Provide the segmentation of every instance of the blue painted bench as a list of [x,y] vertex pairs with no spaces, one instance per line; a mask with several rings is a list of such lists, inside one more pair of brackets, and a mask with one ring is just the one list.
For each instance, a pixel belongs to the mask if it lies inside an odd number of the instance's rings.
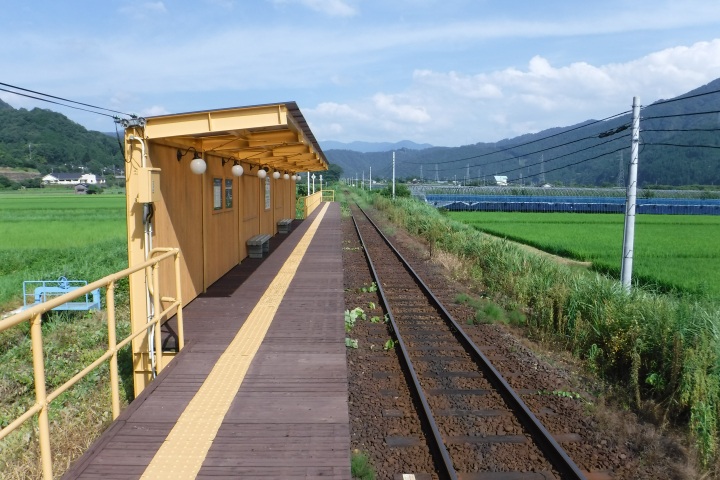
[[[27,309],[56,297],[66,294],[86,285],[88,281],[74,280],[68,280],[64,277],[61,277],[57,280],[23,281],[23,294],[24,304],[23,309]],[[52,309],[56,311],[76,311],[97,310],[101,309],[100,289],[94,289],[89,293],[79,297],[76,301],[67,302]]]

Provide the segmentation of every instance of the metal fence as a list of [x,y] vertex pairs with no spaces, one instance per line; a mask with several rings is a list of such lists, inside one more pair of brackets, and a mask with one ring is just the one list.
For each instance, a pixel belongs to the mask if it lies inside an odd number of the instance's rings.
[[[625,213],[625,191],[621,189],[542,188],[496,187],[428,187],[424,188],[412,188],[413,194],[418,198],[436,207],[452,211],[542,212],[607,213]],[[696,190],[646,190],[638,192],[636,211],[641,214],[720,215],[720,192]]]

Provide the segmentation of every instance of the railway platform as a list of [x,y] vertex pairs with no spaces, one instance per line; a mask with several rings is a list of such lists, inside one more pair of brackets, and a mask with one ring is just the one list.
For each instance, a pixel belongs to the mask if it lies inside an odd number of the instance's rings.
[[278,234],[271,238],[269,255],[263,259],[246,259],[183,309],[186,346],[62,478],[81,479],[285,478],[311,478],[350,479],[350,442],[343,314],[344,310],[340,210],[337,203],[324,203],[307,219],[295,225],[290,234]]

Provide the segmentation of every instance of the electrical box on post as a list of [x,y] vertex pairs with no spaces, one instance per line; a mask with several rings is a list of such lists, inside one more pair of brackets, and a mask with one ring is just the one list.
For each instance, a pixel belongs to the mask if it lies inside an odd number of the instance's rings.
[[160,191],[160,168],[141,167],[137,169],[138,181],[138,188],[137,203],[154,203],[159,199]]

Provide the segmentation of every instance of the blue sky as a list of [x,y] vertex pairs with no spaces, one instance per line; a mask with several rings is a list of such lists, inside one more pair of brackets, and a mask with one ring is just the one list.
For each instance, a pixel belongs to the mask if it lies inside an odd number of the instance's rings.
[[[319,141],[411,141],[448,146],[494,141],[593,118],[600,119],[629,109],[635,95],[645,104],[678,95],[720,77],[720,0],[607,0],[601,1],[461,0],[184,0],[180,1],[78,0],[3,0],[1,13],[0,82],[143,116],[296,100]],[[0,92],[0,98],[17,108],[47,108],[59,111],[91,130],[114,131],[111,119]]]

